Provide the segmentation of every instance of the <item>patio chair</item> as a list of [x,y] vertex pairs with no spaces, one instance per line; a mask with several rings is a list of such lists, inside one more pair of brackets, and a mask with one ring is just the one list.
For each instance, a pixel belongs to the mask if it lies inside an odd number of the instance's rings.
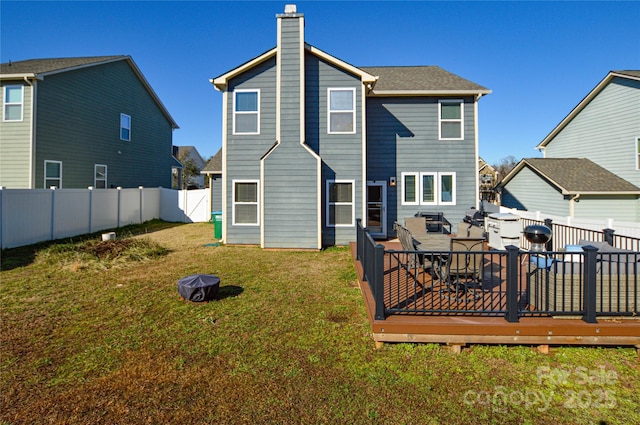
[[421,254],[419,249],[417,247],[417,243],[409,229],[399,223],[395,223],[396,233],[404,251],[408,251],[407,256],[407,267],[414,270],[418,267],[422,267],[425,272],[433,268],[433,263],[427,258],[425,254]]
[[457,237],[476,238],[485,238],[485,231],[482,227],[473,225],[473,224],[466,222],[462,221],[458,224]]
[[451,238],[451,245],[449,257],[442,274],[446,278],[447,287],[440,292],[447,294],[452,298],[458,299],[473,300],[480,298],[480,294],[476,292],[480,288],[482,277],[484,242],[484,238]]
[[414,238],[420,242],[426,238],[427,234],[426,221],[424,217],[406,217],[404,220],[406,229],[411,233]]

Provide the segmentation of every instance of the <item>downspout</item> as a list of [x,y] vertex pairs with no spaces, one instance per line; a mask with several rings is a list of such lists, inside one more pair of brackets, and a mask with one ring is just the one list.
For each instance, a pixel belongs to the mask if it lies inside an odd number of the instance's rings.
[[572,218],[576,217],[575,216],[575,203],[579,202],[579,199],[581,195],[580,193],[574,195],[570,198],[569,211],[569,216]]
[[474,127],[475,149],[475,167],[475,208],[478,209],[479,207],[480,190],[479,183],[479,156],[478,117],[478,101],[482,95],[477,93],[474,99]]
[[35,95],[36,85],[35,79],[33,82],[29,81],[28,77],[24,76],[23,78],[26,84],[31,87],[30,94],[30,119],[31,121],[29,131],[30,131],[29,138],[30,141],[29,146],[29,159],[30,163],[29,168],[29,178],[28,187],[31,189],[35,189],[34,183],[35,181],[35,133],[35,123],[36,119],[35,114]]

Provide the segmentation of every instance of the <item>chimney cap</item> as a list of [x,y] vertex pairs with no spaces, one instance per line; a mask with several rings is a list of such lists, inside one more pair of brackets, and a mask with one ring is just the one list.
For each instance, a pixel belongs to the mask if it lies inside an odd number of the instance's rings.
[[297,6],[294,4],[286,4],[285,6],[284,13],[287,14],[293,14],[297,13]]

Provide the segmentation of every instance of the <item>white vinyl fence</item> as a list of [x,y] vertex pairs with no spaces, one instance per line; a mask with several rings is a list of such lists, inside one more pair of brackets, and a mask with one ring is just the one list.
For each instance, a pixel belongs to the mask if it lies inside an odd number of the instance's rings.
[[622,235],[636,238],[640,238],[640,223],[636,222],[623,222],[611,219],[582,219],[563,216],[559,216],[547,214],[537,211],[525,211],[500,207],[501,212],[514,214],[526,219],[541,221],[547,219],[551,219],[553,223],[579,228],[597,231],[602,231],[605,229],[613,229],[617,235]]
[[153,219],[160,219],[172,222],[205,222],[210,220],[210,189],[182,191],[160,188],[114,189],[14,189],[0,188],[0,240],[2,249],[16,247],[49,240],[55,240],[144,222]]

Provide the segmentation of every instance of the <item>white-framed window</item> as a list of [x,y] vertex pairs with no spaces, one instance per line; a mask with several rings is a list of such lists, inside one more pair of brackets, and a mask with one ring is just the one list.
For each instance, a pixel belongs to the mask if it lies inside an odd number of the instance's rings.
[[4,87],[4,96],[3,98],[4,102],[3,121],[23,121],[23,110],[24,88],[22,85],[8,85]]
[[419,173],[415,172],[401,172],[402,196],[402,205],[418,205],[419,177]]
[[100,164],[94,164],[94,188],[98,189],[102,189],[107,188],[107,166]]
[[356,115],[355,110],[356,100],[355,95],[356,91],[355,88],[328,88],[327,94],[328,102],[328,134],[355,134],[356,130]]
[[326,219],[328,227],[353,227],[355,222],[355,180],[328,180],[326,183],[326,190],[327,204]]
[[62,161],[44,160],[44,188],[56,187],[57,188],[62,188]]
[[402,178],[402,205],[456,205],[456,172],[405,172],[401,174]]
[[462,140],[464,137],[464,124],[463,120],[464,114],[464,102],[459,99],[440,99],[438,103],[439,135],[439,140]]
[[120,139],[124,141],[131,141],[131,118],[129,115],[121,113],[120,116]]
[[259,225],[259,180],[233,180],[233,204],[232,221],[233,225]]
[[260,90],[256,89],[248,90],[240,89],[234,91],[233,106],[233,135],[255,135],[260,134]]

